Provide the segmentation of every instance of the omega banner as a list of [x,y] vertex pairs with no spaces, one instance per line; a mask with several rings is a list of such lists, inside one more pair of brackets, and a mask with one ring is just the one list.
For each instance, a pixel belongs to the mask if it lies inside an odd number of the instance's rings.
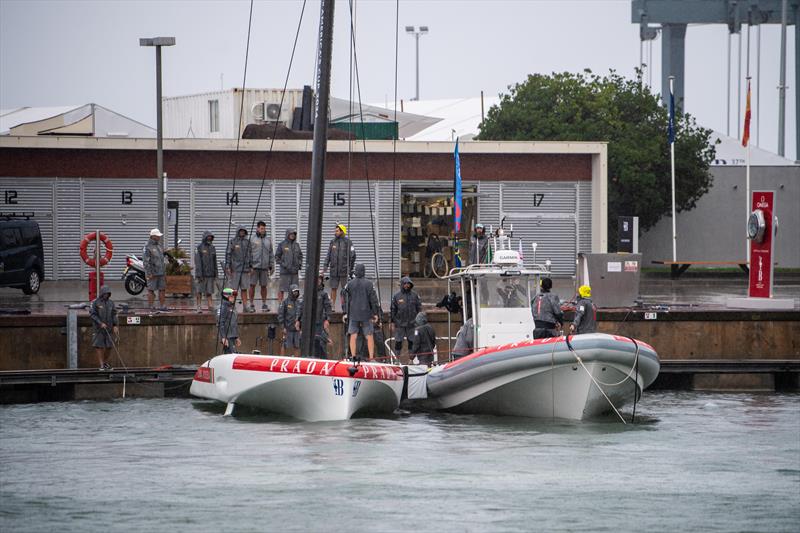
[[751,201],[751,213],[748,223],[748,236],[751,241],[749,279],[749,296],[757,298],[771,298],[773,285],[773,261],[774,227],[775,195],[774,191],[753,191]]

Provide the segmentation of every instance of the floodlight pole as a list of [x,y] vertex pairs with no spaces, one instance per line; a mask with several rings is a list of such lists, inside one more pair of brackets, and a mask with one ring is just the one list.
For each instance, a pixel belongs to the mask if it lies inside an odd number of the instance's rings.
[[166,234],[167,228],[167,223],[165,219],[166,194],[165,189],[165,179],[163,167],[163,134],[162,111],[162,87],[161,46],[175,46],[175,37],[157,37],[155,38],[140,38],[140,46],[152,46],[156,48],[156,63],[157,131],[157,170],[156,174],[157,180],[157,227]]
[[406,32],[411,35],[414,35],[415,39],[416,53],[416,85],[415,96],[414,100],[419,102],[419,39],[421,35],[427,34],[429,30],[427,26],[421,26],[417,27],[413,26],[406,26]]

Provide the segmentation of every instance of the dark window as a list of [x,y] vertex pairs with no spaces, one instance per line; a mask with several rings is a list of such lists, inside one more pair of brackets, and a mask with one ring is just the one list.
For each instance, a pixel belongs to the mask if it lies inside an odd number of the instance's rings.
[[22,226],[22,233],[23,243],[26,245],[35,245],[39,243],[39,231],[37,225],[33,224],[26,224]]
[[20,232],[18,228],[3,228],[0,232],[0,246],[4,249],[12,248],[20,245],[21,241],[21,236]]

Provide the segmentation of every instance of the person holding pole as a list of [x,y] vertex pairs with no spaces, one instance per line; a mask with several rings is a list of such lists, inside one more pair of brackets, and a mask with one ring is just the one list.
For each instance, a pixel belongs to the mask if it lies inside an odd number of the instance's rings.
[[111,336],[113,331],[114,336],[119,336],[117,312],[114,302],[110,299],[111,293],[110,288],[104,286],[100,288],[98,296],[92,303],[90,313],[90,317],[93,323],[93,345],[95,348],[100,370],[107,370],[111,369],[109,362],[110,350],[114,345],[114,341]]

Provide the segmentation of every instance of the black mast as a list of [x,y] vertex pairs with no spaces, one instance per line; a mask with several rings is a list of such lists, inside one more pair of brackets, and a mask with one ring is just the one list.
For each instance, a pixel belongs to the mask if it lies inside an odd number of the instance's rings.
[[312,155],[311,194],[307,234],[307,245],[304,287],[304,306],[302,318],[301,355],[311,357],[314,352],[314,336],[318,303],[317,294],[317,278],[319,271],[324,191],[324,179],[327,137],[334,11],[335,0],[322,0],[321,5],[317,83]]

